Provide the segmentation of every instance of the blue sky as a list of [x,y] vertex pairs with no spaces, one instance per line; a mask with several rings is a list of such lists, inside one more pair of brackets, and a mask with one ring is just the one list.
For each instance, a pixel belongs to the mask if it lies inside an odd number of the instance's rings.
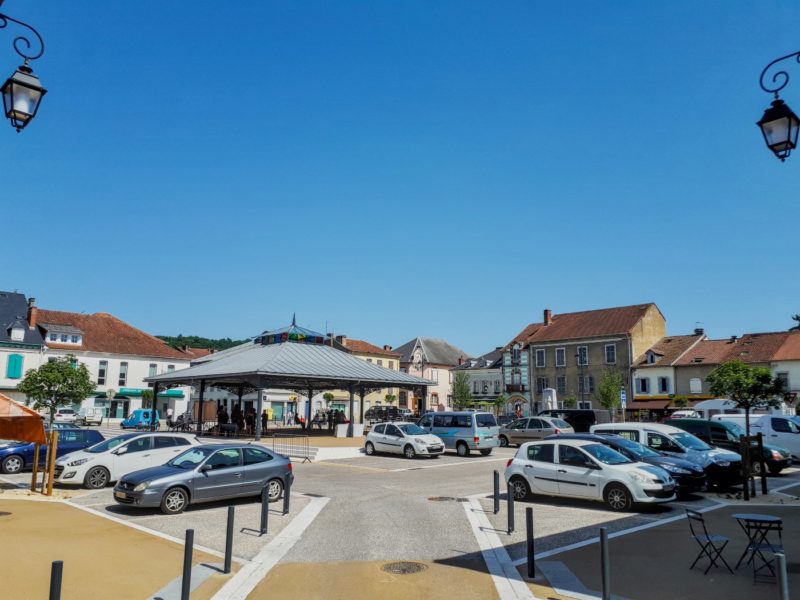
[[[550,307],[555,313],[653,301],[665,312],[669,333],[687,333],[700,321],[712,336],[787,329],[800,306],[797,248],[799,154],[782,164],[767,151],[755,124],[771,99],[758,88],[758,75],[767,61],[800,48],[800,6],[792,2],[431,2],[109,2],[30,3],[8,0],[2,10],[37,26],[47,42],[47,54],[33,65],[49,92],[34,123],[26,131],[0,130],[4,166],[2,287],[35,296],[42,307],[89,312],[106,310],[152,333],[242,337],[287,324],[295,310],[302,325],[396,346],[417,335],[441,336],[477,355],[505,342]],[[0,66],[10,73],[18,62],[8,30],[0,31]],[[800,65],[793,65],[793,78],[783,97],[800,110]]]

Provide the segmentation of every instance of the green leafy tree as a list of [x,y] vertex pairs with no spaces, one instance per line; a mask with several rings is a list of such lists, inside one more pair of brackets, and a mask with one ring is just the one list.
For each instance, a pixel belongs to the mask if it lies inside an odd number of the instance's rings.
[[608,369],[603,372],[598,388],[598,401],[604,408],[610,411],[613,419],[615,414],[621,403],[621,391],[624,382],[622,372],[617,369]]
[[564,409],[572,409],[576,408],[577,404],[577,398],[574,396],[565,396],[562,401]]
[[750,436],[750,411],[757,408],[776,407],[780,405],[780,396],[783,391],[784,382],[773,376],[769,368],[749,365],[737,360],[719,365],[706,378],[711,393],[718,397],[727,398],[734,402],[736,407],[745,411],[746,434]]
[[43,364],[37,369],[32,369],[27,372],[23,380],[18,384],[17,389],[26,395],[26,405],[31,403],[34,409],[41,412],[49,411],[49,422],[51,427],[55,417],[55,413],[58,408],[66,405],[79,403],[93,392],[95,388],[87,368],[84,364],[78,362],[74,356],[66,356]]
[[331,404],[335,398],[334,394],[329,392],[327,392],[323,394],[323,398],[328,406],[329,408]]
[[800,331],[800,314],[796,314],[790,318],[798,324],[794,326],[789,329],[789,331]]
[[180,334],[177,336],[155,336],[176,349],[180,349],[184,346],[207,349],[211,349],[219,351],[224,350],[247,342],[250,340],[232,340],[231,338],[213,339],[194,335],[186,336]]
[[686,407],[689,403],[689,398],[684,395],[673,395],[671,398],[671,402],[676,408],[682,409]]
[[397,396],[393,394],[386,394],[385,396],[385,400],[388,405],[391,406],[396,402],[397,398]]
[[506,397],[503,394],[499,394],[492,402],[495,409],[495,414],[498,416],[505,405],[506,401]]
[[142,402],[142,408],[152,408],[153,396],[153,390],[149,389],[144,389],[141,394]]
[[453,408],[457,410],[462,410],[468,407],[474,399],[470,389],[470,381],[469,374],[462,370],[457,370],[453,376],[452,389]]

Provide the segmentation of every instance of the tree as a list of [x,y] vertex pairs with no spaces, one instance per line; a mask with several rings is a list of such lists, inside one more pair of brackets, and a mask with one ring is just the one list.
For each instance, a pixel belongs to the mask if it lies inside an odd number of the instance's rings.
[[780,395],[783,391],[783,380],[773,377],[769,368],[748,365],[738,360],[719,365],[706,378],[711,393],[718,397],[727,398],[734,402],[737,408],[745,410],[746,435],[750,436],[750,411],[755,408],[776,407],[780,405]]
[[505,406],[506,400],[505,395],[501,394],[494,399],[492,403],[495,408],[495,414],[498,415],[500,414],[502,408]]
[[462,370],[459,370],[454,373],[452,385],[453,389],[452,397],[454,410],[462,410],[468,407],[473,400],[473,397],[470,388],[470,381],[469,374]]
[[574,396],[565,396],[562,401],[564,409],[572,409],[576,408],[577,404],[577,398]]
[[80,402],[94,391],[95,387],[88,370],[84,364],[78,362],[74,356],[66,356],[44,363],[37,369],[32,369],[27,372],[23,380],[18,384],[17,389],[26,395],[26,404],[32,403],[34,409],[41,412],[49,411],[49,422],[52,427],[56,411],[59,407]]
[[798,324],[790,328],[789,331],[800,331],[800,314],[796,314],[790,318]]
[[327,392],[323,394],[323,398],[329,408],[335,398],[334,394],[330,392]]
[[397,400],[397,396],[393,394],[387,394],[386,393],[385,398],[386,403],[390,406],[392,406],[395,401]]
[[621,371],[617,369],[607,369],[602,376],[598,388],[598,399],[601,406],[610,411],[613,419],[615,413],[621,402],[621,392],[623,385],[623,376]]
[[152,408],[153,394],[153,390],[149,389],[144,389],[141,394],[142,402],[142,408]]
[[684,395],[673,395],[671,398],[673,405],[680,409],[684,408],[688,405],[689,401],[688,397]]

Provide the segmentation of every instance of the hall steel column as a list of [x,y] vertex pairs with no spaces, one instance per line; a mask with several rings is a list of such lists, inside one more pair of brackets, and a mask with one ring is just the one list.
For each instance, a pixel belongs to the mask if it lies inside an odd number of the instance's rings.
[[363,386],[362,386],[359,391],[360,399],[360,418],[359,422],[363,424],[364,420],[364,404],[365,390]]
[[205,379],[201,379],[200,384],[200,389],[198,403],[198,411],[197,432],[197,436],[202,435],[203,414],[204,402],[205,383]]
[[349,422],[347,433],[347,437],[352,438],[353,436],[354,411],[355,393],[355,387],[352,383],[349,387]]
[[420,415],[422,415],[426,412],[427,402],[427,386],[423,386],[421,389],[421,398]]
[[262,432],[261,429],[261,422],[262,424],[261,416],[263,408],[262,389],[257,387],[257,395],[258,393],[256,404],[256,416],[254,426],[255,431],[254,436],[255,441],[260,441]]
[[153,387],[153,398],[151,406],[151,416],[150,425],[149,429],[152,431],[155,431],[155,419],[157,402],[157,398],[159,391],[159,384],[156,382],[154,382]]

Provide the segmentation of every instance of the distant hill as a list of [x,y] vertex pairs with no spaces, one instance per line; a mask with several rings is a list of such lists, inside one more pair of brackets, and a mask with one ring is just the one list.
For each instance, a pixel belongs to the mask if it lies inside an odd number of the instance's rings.
[[187,346],[196,348],[211,349],[219,351],[224,350],[248,341],[250,340],[232,340],[231,338],[213,339],[193,335],[185,336],[180,334],[177,336],[155,336],[175,348],[180,348],[183,346]]

